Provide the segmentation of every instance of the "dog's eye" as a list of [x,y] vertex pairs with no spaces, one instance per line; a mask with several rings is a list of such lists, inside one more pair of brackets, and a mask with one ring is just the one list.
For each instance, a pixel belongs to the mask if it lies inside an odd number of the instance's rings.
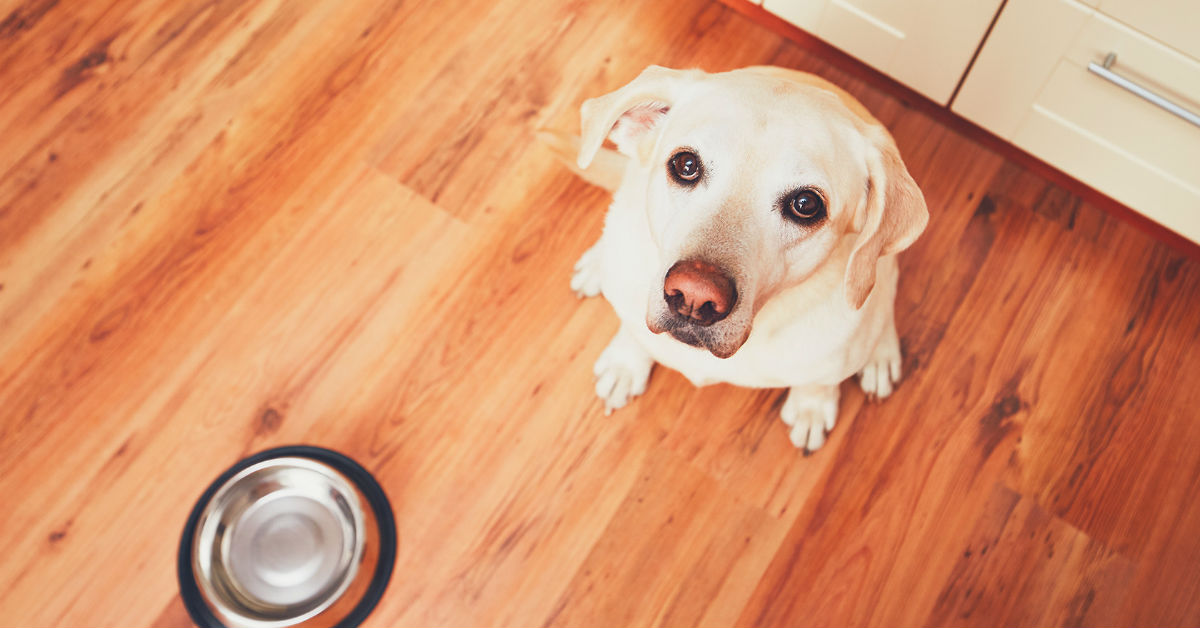
[[784,199],[784,205],[785,217],[802,225],[810,225],[820,221],[826,216],[826,208],[824,200],[818,193],[810,189],[805,189],[794,192]]
[[673,155],[668,162],[668,169],[673,178],[679,183],[685,185],[691,185],[695,183],[700,179],[703,170],[700,159],[696,154],[690,151],[682,151]]

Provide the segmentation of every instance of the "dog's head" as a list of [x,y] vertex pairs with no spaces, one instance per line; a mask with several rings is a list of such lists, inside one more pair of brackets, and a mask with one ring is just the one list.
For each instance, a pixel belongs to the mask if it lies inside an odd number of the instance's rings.
[[922,195],[906,169],[888,132],[864,111],[852,111],[838,94],[816,85],[752,69],[716,74],[651,67],[622,89],[583,103],[579,166],[587,167],[607,137],[634,162],[622,185],[645,197],[647,220],[662,264],[645,272],[654,274],[646,319],[649,328],[724,358],[733,355],[749,337],[755,315],[772,296],[807,279],[841,248],[850,250],[840,288],[848,308],[861,309],[874,285],[878,257],[906,249],[922,231],[929,216]]

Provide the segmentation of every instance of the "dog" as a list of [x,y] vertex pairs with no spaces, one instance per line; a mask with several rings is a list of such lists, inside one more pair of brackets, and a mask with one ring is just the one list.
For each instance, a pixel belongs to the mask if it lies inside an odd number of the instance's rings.
[[595,363],[595,391],[610,413],[644,391],[655,362],[680,372],[697,386],[723,382],[745,387],[789,389],[781,414],[793,444],[807,453],[819,450],[837,421],[840,383],[855,374],[868,397],[887,398],[901,377],[901,348],[893,318],[899,268],[895,256],[915,242],[929,221],[924,197],[906,168],[890,133],[852,96],[816,75],[763,65],[718,74],[650,66],[625,87],[582,103],[580,138],[548,138],[563,151],[577,148],[576,173],[614,193],[601,237],[576,263],[570,286],[581,297],[604,295],[620,318],[620,329]]

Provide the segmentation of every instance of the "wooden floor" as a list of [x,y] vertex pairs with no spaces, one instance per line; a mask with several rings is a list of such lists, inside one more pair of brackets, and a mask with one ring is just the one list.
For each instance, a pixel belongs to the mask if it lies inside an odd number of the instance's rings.
[[[0,0],[0,557],[0,625],[186,625],[173,574],[176,543],[192,502],[221,470],[244,455],[279,444],[315,443],[349,453],[376,474],[394,502],[401,540],[395,577],[369,625],[1196,626],[1200,617],[1200,265],[713,2],[510,0],[177,0]],[[605,302],[576,300],[567,287],[572,264],[599,234],[607,196],[569,175],[533,137],[539,127],[576,130],[578,103],[623,84],[649,63],[719,70],[767,62],[814,71],[848,87],[891,128],[932,212],[931,228],[903,259],[898,314],[907,377],[891,400],[872,405],[852,382],[843,385],[841,419],[825,449],[806,459],[793,450],[778,417],[783,392],[694,386],[659,368],[643,398],[609,417],[593,394],[591,364],[618,325]]]

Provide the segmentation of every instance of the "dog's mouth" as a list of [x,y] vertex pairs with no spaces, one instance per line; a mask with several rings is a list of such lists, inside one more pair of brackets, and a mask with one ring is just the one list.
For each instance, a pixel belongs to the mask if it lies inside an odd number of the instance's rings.
[[676,340],[693,347],[707,350],[716,357],[723,359],[733,356],[745,342],[749,335],[750,330],[748,326],[741,334],[730,333],[729,329],[699,326],[669,315],[650,316],[647,320],[647,326],[651,332],[656,334],[667,333]]

